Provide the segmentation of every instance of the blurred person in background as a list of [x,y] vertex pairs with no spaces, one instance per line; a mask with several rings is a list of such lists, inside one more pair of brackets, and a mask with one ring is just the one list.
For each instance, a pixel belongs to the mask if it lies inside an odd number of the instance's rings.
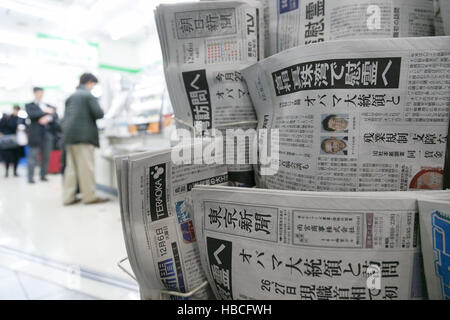
[[[9,169],[11,165],[13,168],[13,173],[15,177],[19,177],[17,171],[19,160],[25,156],[24,147],[19,145],[15,147],[9,148],[10,149],[0,150],[0,155],[3,160],[5,164],[5,177],[8,178],[9,174]],[[13,113],[10,115],[4,115],[0,121],[0,133],[4,135],[16,135],[20,124],[24,124],[24,120],[19,117],[20,106],[13,106]]]
[[66,152],[66,166],[64,174],[64,206],[72,205],[79,202],[76,197],[78,184],[82,195],[82,200],[84,204],[96,204],[106,202],[110,200],[96,197],[95,169],[94,156],[95,148],[99,148],[99,135],[96,121],[104,117],[104,113],[101,108],[97,99],[91,93],[92,90],[99,81],[93,74],[87,73],[80,76],[80,83],[75,93],[67,99],[65,113],[63,121],[63,139]]
[[54,139],[52,132],[52,128],[58,119],[56,112],[56,108],[42,102],[44,91],[42,88],[34,87],[33,92],[35,98],[33,102],[26,105],[26,111],[31,122],[29,129],[29,146],[30,150],[28,158],[28,181],[30,184],[34,184],[34,170],[38,162],[39,151],[41,155],[41,169],[40,173],[41,181],[46,182],[47,181],[47,173],[50,154],[53,149]]

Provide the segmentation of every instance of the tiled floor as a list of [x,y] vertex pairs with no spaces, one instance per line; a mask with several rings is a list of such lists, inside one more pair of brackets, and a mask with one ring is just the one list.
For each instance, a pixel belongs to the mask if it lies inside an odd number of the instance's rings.
[[97,298],[84,294],[80,293],[38,278],[4,268],[0,268],[0,300],[94,300]]
[[50,182],[31,185],[26,183],[24,168],[21,168],[21,178],[3,179],[3,167],[0,167],[0,299],[138,299],[139,295],[137,284],[117,267],[117,262],[126,256],[121,226],[118,200],[110,195],[113,201],[104,205],[86,206],[81,204],[71,207],[63,207],[61,203],[61,176],[50,176]]

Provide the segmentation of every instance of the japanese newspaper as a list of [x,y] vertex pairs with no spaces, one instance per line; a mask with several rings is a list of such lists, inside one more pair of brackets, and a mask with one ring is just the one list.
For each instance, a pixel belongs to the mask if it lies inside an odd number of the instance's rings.
[[[128,156],[118,156],[114,158],[116,170],[116,175],[120,205],[121,220],[124,239],[128,259],[134,275],[138,283],[143,283],[143,279],[137,263],[136,261],[133,243],[131,237],[128,196],[128,187],[127,183],[128,179]],[[141,296],[146,297],[150,300],[157,299],[159,294],[157,291],[149,292],[148,290],[144,293],[145,288],[140,287]]]
[[258,186],[263,188],[308,191],[403,191],[421,189],[437,190],[443,187],[444,166],[448,132],[450,95],[450,80],[448,71],[450,67],[450,37],[425,37],[418,38],[334,41],[294,48],[268,58],[242,71],[259,119],[258,129],[279,129],[279,159],[275,165],[279,168],[276,174],[260,176],[261,166],[257,170]]
[[274,54],[296,46],[332,40],[353,39],[386,38],[429,36],[435,35],[434,6],[433,0],[302,0],[274,0],[269,2],[269,21],[270,53]]
[[433,300],[450,300],[450,196],[430,199],[432,197],[423,197],[419,199],[420,223],[421,244],[423,252],[424,266],[429,298]]
[[[228,1],[200,2],[171,5],[161,5],[156,8],[155,15],[163,54],[165,74],[170,96],[179,127],[189,128],[199,133],[212,129],[224,130],[228,128],[255,128],[257,123],[254,108],[249,97],[249,93],[241,74],[241,70],[258,61],[264,57],[264,29],[263,8],[260,1]],[[254,185],[253,171],[251,165],[229,165],[229,179],[243,184]]]
[[[263,9],[264,33],[264,57],[268,57],[271,53],[270,46],[269,23],[270,24],[269,6],[269,2],[274,1],[272,0],[255,0],[258,1],[262,4]],[[211,1],[225,1],[223,0],[208,0]],[[199,0],[202,1],[209,1],[207,0]],[[247,1],[245,0],[240,0],[243,1]],[[256,1],[254,0],[249,0],[252,1]],[[435,0],[438,1],[440,0]]]
[[[130,263],[141,289],[143,299],[152,299],[159,298],[160,291],[164,289],[184,293],[194,290],[207,279],[201,269],[200,259],[192,219],[188,210],[189,202],[189,195],[193,187],[198,184],[208,185],[209,184],[218,185],[226,183],[228,179],[226,166],[212,165],[174,165],[171,160],[171,150],[161,152],[140,154],[116,159],[119,182],[121,206],[124,236]],[[205,288],[198,292],[194,297],[204,299],[210,297],[210,288]]]
[[421,299],[425,297],[422,264],[419,239],[417,199],[411,194],[375,193],[369,194],[349,193],[345,194],[298,192],[199,186],[194,189],[193,194],[196,233],[202,258],[202,263],[216,297],[220,299],[349,300]]

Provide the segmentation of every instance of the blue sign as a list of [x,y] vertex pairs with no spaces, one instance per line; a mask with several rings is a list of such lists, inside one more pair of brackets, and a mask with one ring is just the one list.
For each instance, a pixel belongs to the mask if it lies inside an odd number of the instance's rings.
[[432,214],[433,248],[437,255],[437,259],[435,262],[435,267],[436,273],[440,279],[441,283],[443,299],[450,300],[450,220],[440,213],[436,212]]
[[286,13],[297,9],[299,8],[299,1],[297,0],[281,0],[280,3],[280,14]]

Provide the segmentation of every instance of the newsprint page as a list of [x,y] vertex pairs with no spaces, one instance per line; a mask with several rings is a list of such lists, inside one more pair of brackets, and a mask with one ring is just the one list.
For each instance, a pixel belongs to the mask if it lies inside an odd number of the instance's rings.
[[425,37],[419,38],[333,41],[293,48],[266,59],[243,70],[258,117],[258,129],[278,129],[280,138],[279,151],[279,167],[274,175],[259,176],[258,188],[312,191],[401,191],[421,189],[442,190],[448,130],[450,93],[448,76],[450,53],[450,39],[446,37]]
[[[425,280],[423,276],[419,231],[417,195],[404,193],[393,196],[388,193],[366,194],[313,193],[249,189],[244,191],[235,188],[207,187],[196,187],[193,192],[196,231],[203,265],[217,297],[221,299],[296,300],[390,300],[423,299],[425,294]],[[370,283],[370,275],[375,269],[380,271],[382,281]]]

